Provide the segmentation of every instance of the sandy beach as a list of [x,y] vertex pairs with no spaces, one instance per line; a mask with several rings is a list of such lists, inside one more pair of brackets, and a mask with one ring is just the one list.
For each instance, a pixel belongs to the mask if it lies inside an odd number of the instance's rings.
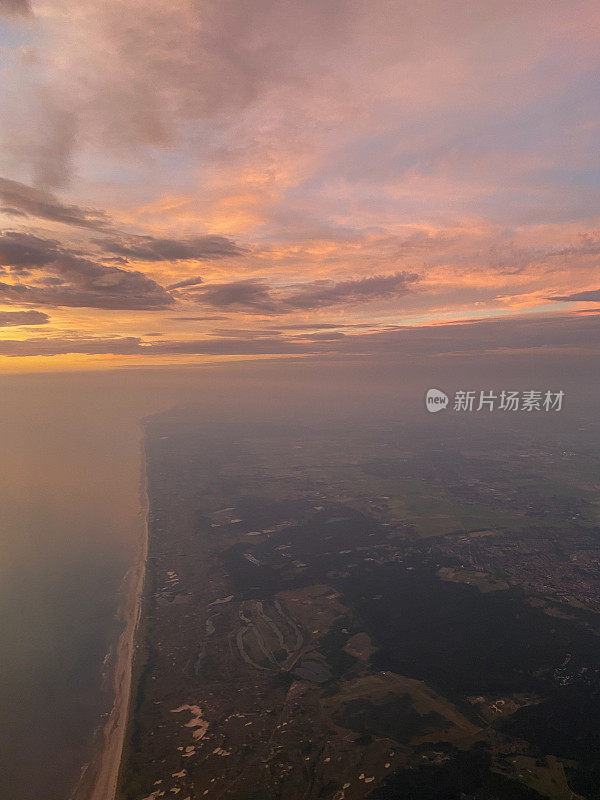
[[132,685],[132,675],[136,633],[140,617],[148,546],[148,498],[145,453],[142,441],[141,464],[142,472],[140,494],[141,511],[140,518],[139,557],[126,575],[127,595],[124,614],[125,626],[119,638],[116,654],[116,664],[114,676],[114,703],[103,731],[103,746],[96,763],[90,767],[94,775],[88,773],[86,783],[89,787],[84,794],[76,793],[77,800],[114,800],[116,794],[120,763],[126,732]]

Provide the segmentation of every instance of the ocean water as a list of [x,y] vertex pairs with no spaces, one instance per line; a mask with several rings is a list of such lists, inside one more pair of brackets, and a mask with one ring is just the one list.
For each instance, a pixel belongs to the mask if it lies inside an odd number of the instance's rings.
[[117,612],[124,576],[135,557],[139,533],[140,433],[134,409],[126,402],[101,403],[85,386],[59,382],[3,379],[0,419],[0,797],[15,800],[64,800],[69,797],[82,765],[93,753],[94,733],[112,702],[110,681],[106,679],[110,649],[120,630]]

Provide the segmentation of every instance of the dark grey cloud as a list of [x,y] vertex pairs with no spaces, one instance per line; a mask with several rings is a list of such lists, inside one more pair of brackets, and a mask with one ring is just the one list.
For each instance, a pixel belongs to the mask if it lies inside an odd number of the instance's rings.
[[48,324],[50,317],[45,313],[33,310],[27,310],[25,311],[0,311],[0,327],[32,325],[37,325]]
[[214,314],[216,315],[183,316],[169,317],[170,321],[181,322],[209,321],[220,320],[226,320],[231,318],[225,315]]
[[379,357],[385,360],[445,356],[451,354],[471,355],[518,350],[522,352],[551,352],[573,347],[582,352],[600,339],[600,314],[583,316],[574,315],[551,315],[534,318],[502,318],[426,327],[406,326],[385,330],[334,336],[324,340],[310,336],[288,338],[276,335],[263,337],[230,335],[225,337],[186,341],[144,342],[140,337],[85,338],[81,337],[63,338],[38,337],[25,340],[0,340],[0,356],[57,355],[70,353],[151,356],[180,355],[279,355],[288,356],[305,355],[360,356]]
[[0,355],[16,357],[42,356],[49,356],[71,354],[117,354],[126,355],[139,353],[141,349],[141,339],[134,337],[112,338],[64,338],[36,337],[25,340],[0,340]]
[[198,260],[209,260],[241,255],[245,251],[234,242],[226,237],[215,235],[206,235],[183,239],[157,238],[150,236],[129,236],[109,237],[96,240],[96,244],[101,247],[104,252],[114,254],[122,257],[155,262],[159,261]]
[[35,268],[44,266],[56,260],[62,252],[57,241],[43,238],[27,233],[22,233],[15,231],[5,231],[0,234],[0,264],[14,268]]
[[583,291],[567,295],[548,297],[547,300],[568,302],[587,301],[600,302],[600,288],[595,290]]
[[21,210],[9,207],[1,207],[0,212],[10,216],[27,217],[27,214]]
[[[229,337],[206,340],[166,342],[160,342],[152,347],[151,355],[267,355],[271,354],[284,355],[301,355],[316,352],[314,348],[306,344],[300,344],[275,336],[263,338],[259,337],[253,338]],[[147,348],[143,348],[142,353],[148,352]]]
[[202,303],[221,309],[241,310],[253,313],[277,313],[279,305],[271,293],[270,286],[256,279],[247,279],[227,283],[203,285],[194,289],[193,295],[195,299],[199,299]]
[[281,332],[273,329],[258,330],[248,329],[226,328],[220,328],[207,332],[207,335],[213,337],[243,339],[254,340],[252,339],[267,338],[272,339],[281,336]]
[[309,310],[341,304],[350,304],[395,298],[406,294],[410,291],[411,287],[419,278],[418,274],[402,271],[391,275],[379,276],[336,282],[328,280],[319,281],[299,287],[291,292],[283,301],[288,306],[293,309]]
[[62,248],[56,241],[18,232],[5,232],[0,235],[0,264],[8,268],[20,281],[15,283],[0,283],[0,298],[6,301],[51,306],[90,307],[115,310],[147,310],[167,307],[174,302],[173,297],[161,286],[139,271],[104,265],[88,258],[78,252]]
[[579,256],[592,255],[596,255],[600,254],[600,233],[583,233],[579,235],[579,244],[560,249],[553,251],[553,255],[566,256],[575,255]]
[[273,328],[266,328],[266,330],[292,330],[297,331],[326,330],[344,328],[354,329],[369,328],[375,328],[379,327],[377,323],[348,323],[344,321],[339,322],[321,323],[322,322],[306,323],[297,323],[281,324]]
[[411,326],[398,326],[379,331],[346,337],[340,344],[340,351],[351,352],[357,346],[362,350],[375,353],[408,353],[417,356],[495,352],[505,350],[549,350],[565,347],[583,349],[600,340],[600,314],[583,317],[576,315],[549,315],[544,316],[499,318],[423,327]]
[[220,309],[225,308],[261,314],[284,314],[302,310],[311,310],[340,305],[351,305],[379,300],[388,300],[400,297],[408,293],[419,278],[417,274],[402,271],[392,274],[341,281],[321,280],[277,290],[257,278],[218,284],[203,285],[191,290],[190,295],[206,304]]
[[339,331],[323,331],[319,332],[316,332],[298,335],[295,338],[305,341],[333,341],[342,339],[347,337],[347,334]]
[[[107,310],[153,310],[167,307],[174,300],[160,287],[154,285],[140,273],[130,273],[126,275],[100,276],[100,283],[107,277],[113,282],[111,288],[101,285],[93,285],[98,283],[94,278],[89,276],[78,283],[84,285],[52,288],[0,283],[0,298],[6,302],[51,307],[97,308]],[[89,288],[84,288],[86,282]]]
[[4,14],[10,16],[23,15],[27,15],[31,13],[31,6],[29,0],[0,0],[0,15]]
[[70,225],[101,230],[110,227],[110,219],[107,214],[101,211],[61,203],[53,193],[44,190],[31,187],[16,181],[0,178],[0,199],[10,207],[12,213],[19,213]]
[[204,282],[202,276],[195,276],[179,281],[168,286],[167,289],[170,290],[178,289],[198,285]]
[[347,327],[351,329],[361,329],[365,328],[376,329],[377,325],[372,323],[358,324],[353,325],[316,323],[314,324],[267,326],[259,329],[243,328],[217,328],[207,332],[207,335],[234,338],[245,338],[250,339],[286,336],[290,337],[290,340],[300,339],[308,341],[330,340],[343,338],[346,334],[337,329]]
[[138,337],[87,338],[83,337],[63,338],[37,337],[26,340],[0,340],[0,356],[50,356],[72,354],[151,355],[210,355],[245,354],[249,355],[271,353],[289,354],[306,352],[306,348],[272,338],[263,340],[247,340],[232,338],[214,340],[161,342],[146,344]]

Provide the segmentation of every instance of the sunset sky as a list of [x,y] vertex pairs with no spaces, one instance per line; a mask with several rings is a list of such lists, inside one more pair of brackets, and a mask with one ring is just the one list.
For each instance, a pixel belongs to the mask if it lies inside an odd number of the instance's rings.
[[589,353],[599,346],[600,261],[600,5],[594,1],[459,0],[168,0],[0,0],[0,370],[26,371],[134,365],[202,363],[241,358],[387,356],[534,350]]

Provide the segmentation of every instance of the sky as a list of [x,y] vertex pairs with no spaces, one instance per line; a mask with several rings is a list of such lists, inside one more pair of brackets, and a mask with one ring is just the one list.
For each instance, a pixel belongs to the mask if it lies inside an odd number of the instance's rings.
[[446,355],[527,354],[597,355],[600,342],[599,4],[588,0],[468,0],[278,0],[0,0],[0,371],[7,372],[205,364],[254,359],[405,360],[417,362]]

